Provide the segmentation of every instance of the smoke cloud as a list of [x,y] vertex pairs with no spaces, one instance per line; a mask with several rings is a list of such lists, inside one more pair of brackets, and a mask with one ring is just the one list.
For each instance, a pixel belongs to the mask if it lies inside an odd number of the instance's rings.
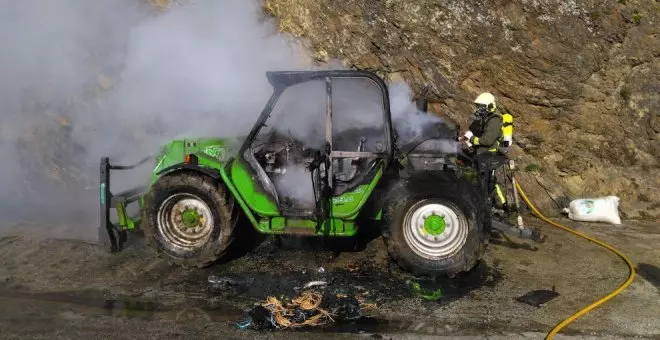
[[[44,220],[78,218],[81,224],[94,224],[98,208],[98,163],[101,156],[109,156],[115,162],[135,162],[154,151],[167,140],[184,136],[209,136],[242,134],[250,128],[271,92],[264,73],[268,70],[309,68],[310,59],[300,43],[276,31],[270,19],[264,16],[258,1],[224,1],[202,0],[177,3],[163,12],[147,1],[129,0],[104,0],[88,1],[66,0],[46,1],[34,0],[4,1],[0,5],[0,100],[2,111],[1,151],[7,161],[0,169],[2,213],[5,218]],[[134,177],[144,179],[149,170],[148,166]]]
[[[98,162],[102,156],[109,156],[113,162],[132,163],[155,151],[168,140],[182,137],[235,136],[247,133],[272,91],[264,73],[270,70],[300,70],[312,68],[311,58],[301,42],[278,32],[271,19],[263,13],[259,1],[237,0],[200,0],[175,2],[163,11],[147,0],[100,0],[90,1],[68,0],[0,0],[0,113],[3,119],[0,134],[0,150],[5,159],[0,171],[0,211],[3,217],[0,227],[10,220],[42,222],[49,228],[60,222],[67,224],[67,237],[95,238],[98,208]],[[421,126],[434,118],[414,114],[414,121],[403,119],[411,110],[409,89],[404,83],[392,87],[392,112],[404,125],[404,134],[418,135]],[[150,170],[148,164],[130,176],[132,181],[115,180],[112,186],[131,185],[146,179]],[[356,120],[348,122],[352,127],[373,125],[374,118],[356,115]],[[361,110],[366,105],[379,105],[378,101],[366,100],[350,110]],[[296,133],[312,131],[307,127],[296,127]],[[339,68],[338,63],[314,68]],[[359,96],[354,95],[344,97],[349,101]]]
[[449,132],[453,131],[449,128],[451,124],[440,117],[432,114],[426,114],[418,110],[415,104],[412,100],[412,90],[407,83],[401,81],[390,84],[389,88],[390,96],[390,107],[393,124],[398,135],[398,143],[400,146],[411,143],[423,141],[425,137],[433,136],[435,139],[433,142],[434,147],[447,154],[456,153],[458,149],[458,143]]

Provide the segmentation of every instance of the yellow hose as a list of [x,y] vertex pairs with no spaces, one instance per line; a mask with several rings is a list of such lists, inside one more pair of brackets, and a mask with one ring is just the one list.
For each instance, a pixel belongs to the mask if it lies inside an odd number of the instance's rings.
[[553,328],[548,334],[546,339],[551,339],[562,329],[570,323],[574,321],[581,316],[604,303],[620,293],[628,287],[632,282],[635,276],[635,272],[633,264],[624,254],[605,243],[579,232],[557,223],[544,216],[531,202],[522,189],[516,180],[516,186],[520,195],[527,204],[540,219],[556,227],[581,237],[587,240],[597,244],[611,251],[625,261],[629,268],[629,274],[628,279],[617,288],[608,294],[567,318]]

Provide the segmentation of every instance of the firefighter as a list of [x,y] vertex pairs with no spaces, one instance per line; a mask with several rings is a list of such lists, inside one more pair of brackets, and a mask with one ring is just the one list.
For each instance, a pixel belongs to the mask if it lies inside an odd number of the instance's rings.
[[[511,145],[512,123],[512,116],[507,112],[503,114],[498,113],[495,98],[491,93],[486,92],[480,94],[474,101],[475,106],[474,119],[470,125],[468,130],[459,140],[468,146],[469,153],[473,153],[478,158],[484,159],[493,158],[487,156],[498,154],[506,153],[506,149]],[[503,164],[488,169],[492,174],[494,185],[492,194],[494,201],[496,207],[504,210],[508,210],[507,200],[501,187],[496,179],[502,175],[503,168]]]
[[461,139],[464,142],[478,155],[488,152],[497,152],[499,148],[499,144],[502,136],[502,128],[503,120],[502,115],[498,114],[495,98],[491,93],[482,93],[474,100],[475,110],[473,114],[475,118],[470,125],[468,130]]

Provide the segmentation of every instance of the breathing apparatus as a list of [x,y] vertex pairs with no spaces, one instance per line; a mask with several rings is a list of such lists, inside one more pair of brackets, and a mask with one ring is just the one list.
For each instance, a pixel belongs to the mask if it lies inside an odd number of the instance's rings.
[[488,117],[491,113],[486,105],[478,104],[477,105],[475,110],[473,113],[474,118],[481,119],[483,120],[484,119]]
[[[495,114],[497,109],[495,98],[491,93],[486,92],[480,94],[474,101],[476,108],[473,114],[476,118],[485,121],[491,114]],[[513,142],[512,136],[513,134],[513,116],[505,109],[501,115],[502,117],[502,125],[501,132],[500,147],[507,148],[511,146]]]

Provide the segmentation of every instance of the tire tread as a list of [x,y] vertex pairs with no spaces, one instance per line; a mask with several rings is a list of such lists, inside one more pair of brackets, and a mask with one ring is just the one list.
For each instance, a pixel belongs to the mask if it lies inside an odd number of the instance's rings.
[[[484,223],[484,209],[482,200],[477,189],[458,178],[436,173],[437,174],[420,174],[411,179],[402,180],[390,189],[386,198],[383,219],[383,237],[389,253],[393,260],[403,269],[416,275],[451,276],[471,269],[484,254],[488,236],[487,227]],[[415,254],[406,243],[402,230],[403,220],[408,208],[417,201],[426,198],[446,199],[458,205],[463,210],[468,210],[466,217],[471,225],[467,240],[464,248],[452,257],[439,261],[425,259]]]
[[[225,255],[235,238],[235,230],[239,213],[235,206],[235,201],[221,181],[217,181],[208,176],[194,172],[182,172],[161,177],[152,187],[145,197],[145,207],[142,211],[142,227],[147,244],[162,258],[172,264],[187,268],[202,268],[210,265]],[[154,238],[156,231],[156,226],[152,224],[149,215],[157,212],[150,210],[157,209],[151,205],[158,191],[183,186],[197,187],[210,197],[214,198],[218,203],[215,207],[220,215],[226,218],[216,223],[222,223],[220,238],[211,241],[216,243],[210,247],[211,251],[203,251],[196,257],[183,259],[173,257],[160,247]]]

